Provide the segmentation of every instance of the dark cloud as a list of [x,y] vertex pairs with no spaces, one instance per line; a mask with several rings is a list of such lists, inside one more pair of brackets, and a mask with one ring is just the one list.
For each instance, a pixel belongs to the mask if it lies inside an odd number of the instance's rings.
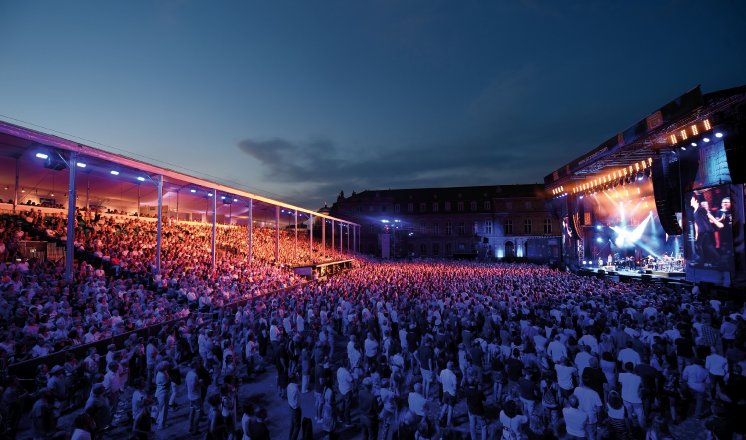
[[538,143],[527,144],[525,138],[479,140],[406,146],[395,150],[358,151],[351,157],[343,157],[335,142],[329,139],[317,139],[306,142],[295,142],[285,139],[278,138],[269,140],[246,139],[238,143],[238,147],[261,165],[265,180],[280,183],[303,183],[296,193],[286,195],[298,200],[302,200],[311,206],[333,201],[341,189],[347,191],[383,188],[430,187],[508,183],[527,183],[539,181],[538,177],[547,173],[547,159],[562,157],[562,153],[546,153],[547,147]]

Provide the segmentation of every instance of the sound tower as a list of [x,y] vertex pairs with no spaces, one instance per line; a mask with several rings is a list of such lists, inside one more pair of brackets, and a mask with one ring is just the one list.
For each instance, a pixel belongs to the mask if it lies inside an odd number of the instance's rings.
[[679,161],[671,163],[663,157],[657,157],[652,164],[652,177],[655,200],[657,211],[663,230],[669,235],[682,235],[682,230],[676,216],[676,212],[681,210],[681,202],[682,198],[679,171]]

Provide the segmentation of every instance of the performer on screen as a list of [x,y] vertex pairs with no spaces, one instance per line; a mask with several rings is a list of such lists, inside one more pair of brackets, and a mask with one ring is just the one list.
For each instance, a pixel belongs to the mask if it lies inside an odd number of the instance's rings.
[[694,210],[695,249],[698,258],[695,263],[703,264],[706,266],[711,266],[719,263],[719,256],[715,246],[715,227],[713,223],[710,219],[713,217],[709,211],[709,203],[704,199],[699,200],[694,195],[691,200],[691,205]]

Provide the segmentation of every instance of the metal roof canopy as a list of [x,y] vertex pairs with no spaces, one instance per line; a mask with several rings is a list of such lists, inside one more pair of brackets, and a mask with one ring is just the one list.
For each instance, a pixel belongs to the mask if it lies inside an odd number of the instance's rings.
[[[299,222],[304,221],[312,215],[316,218],[322,218],[357,227],[359,224],[286,203],[240,189],[151,164],[124,156],[91,147],[59,137],[9,123],[0,120],[0,185],[10,187],[14,185],[15,166],[19,168],[19,187],[30,190],[67,193],[69,170],[53,170],[44,167],[43,160],[35,157],[37,152],[54,154],[58,151],[77,153],[77,161],[86,163],[85,168],[76,168],[76,187],[79,202],[85,196],[86,189],[90,187],[97,198],[111,202],[111,207],[118,209],[125,206],[133,207],[139,196],[141,205],[150,206],[157,205],[157,176],[163,176],[163,201],[173,210],[178,204],[178,212],[205,213],[212,216],[211,198],[208,194],[214,191],[218,197],[216,215],[229,215],[235,219],[248,221],[248,203],[251,198],[253,206],[253,219],[261,221],[265,219],[274,222],[275,207],[279,207],[290,225],[294,220],[294,212],[298,212]],[[0,198],[7,199],[10,190],[6,190]],[[23,194],[19,194],[19,207],[24,201]],[[120,173],[115,176],[111,174],[112,169]],[[223,197],[229,202],[224,204]]]
[[699,85],[673,100],[626,130],[614,136],[584,155],[572,161],[545,177],[545,184],[548,189],[576,180],[581,180],[606,168],[613,167],[623,167],[648,158],[670,149],[666,134],[702,119],[710,117],[736,102],[746,99],[746,85],[702,95]]

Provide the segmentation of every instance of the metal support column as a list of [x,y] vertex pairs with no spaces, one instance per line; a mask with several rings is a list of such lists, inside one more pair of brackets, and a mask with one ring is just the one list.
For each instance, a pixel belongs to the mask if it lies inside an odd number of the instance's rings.
[[156,273],[160,275],[161,269],[161,256],[162,234],[162,216],[163,194],[163,176],[159,174],[157,184],[158,199],[157,214],[157,238],[156,247]]
[[248,212],[248,261],[249,265],[251,265],[253,254],[252,256],[253,250],[253,199],[249,199]]
[[295,211],[294,220],[295,228],[295,232],[294,253],[294,260],[297,260],[297,255],[298,235],[298,213],[296,209]]
[[309,247],[310,257],[312,262],[314,261],[313,254],[313,215],[309,213]]
[[141,186],[138,182],[137,189],[137,210],[136,217],[140,218],[141,199],[141,192],[140,190]]
[[350,226],[349,224],[346,224],[347,240],[347,250],[348,254],[350,250],[350,238],[351,233]]
[[326,250],[326,221],[328,221],[324,218],[321,219],[322,231],[322,235],[321,239],[322,243],[322,254],[325,254]]
[[15,213],[18,202],[19,179],[19,161],[20,160],[16,159],[15,176],[15,186],[14,191],[13,208],[13,212]]
[[275,220],[276,220],[275,225],[275,253],[274,251],[275,258],[275,262],[279,264],[279,238],[280,232],[279,234],[280,212],[280,207],[276,205]]
[[217,207],[217,191],[213,189],[212,206],[212,217],[213,215],[212,224],[212,233],[211,248],[212,260],[211,258],[212,270],[214,271],[216,267],[216,225],[217,215],[216,211]]
[[334,220],[331,220],[331,248],[332,252],[334,251],[335,235],[335,229],[334,231],[335,224]]
[[77,153],[71,152],[68,164],[69,172],[68,200],[67,231],[66,255],[65,268],[65,279],[69,282],[73,282],[73,267],[74,251],[75,229],[76,183],[76,166]]
[[343,223],[341,222],[339,222],[339,231],[340,229],[339,236],[339,250],[341,254],[343,251],[343,244],[344,240],[343,229]]

